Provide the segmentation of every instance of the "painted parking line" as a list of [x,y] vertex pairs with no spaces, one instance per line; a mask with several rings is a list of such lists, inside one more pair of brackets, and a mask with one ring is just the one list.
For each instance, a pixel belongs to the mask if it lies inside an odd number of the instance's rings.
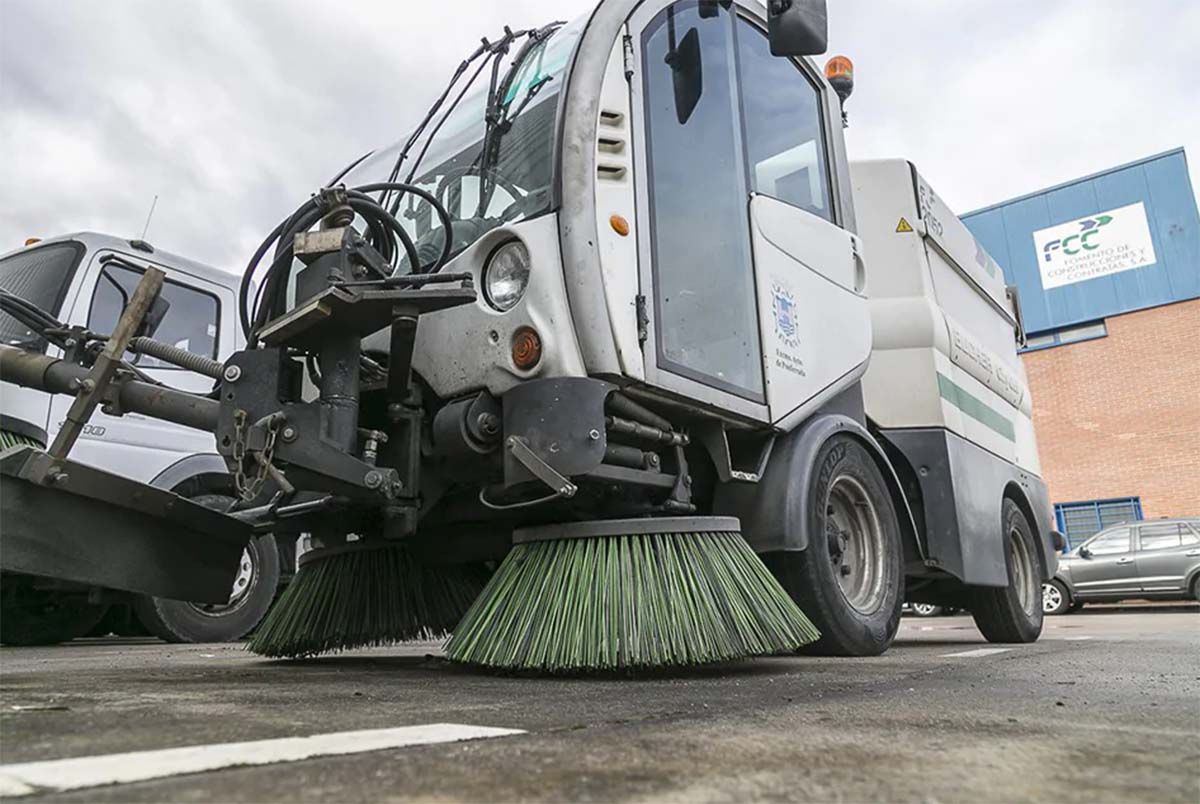
[[1093,639],[1093,636],[1068,636],[1063,638],[1065,642],[1066,641],[1084,641]]
[[40,792],[72,790],[142,781],[234,767],[292,762],[319,757],[352,754],[398,748],[523,734],[524,730],[443,723],[385,729],[361,730],[233,743],[224,743],[34,762],[0,765],[0,796],[21,796]]
[[977,649],[951,653],[941,655],[942,658],[979,658],[1003,653],[1012,650],[1011,648],[981,648]]

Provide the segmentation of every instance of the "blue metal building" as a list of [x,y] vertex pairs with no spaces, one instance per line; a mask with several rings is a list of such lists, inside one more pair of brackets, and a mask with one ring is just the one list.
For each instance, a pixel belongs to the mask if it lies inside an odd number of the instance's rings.
[[[1200,297],[1200,218],[1182,147],[962,215],[962,220],[1002,268],[1008,283],[1017,286],[1025,329],[1031,336],[1031,346],[1052,346],[1054,332],[1098,321],[1105,317],[1192,298]],[[1046,269],[1071,259],[1091,263],[1072,273],[1052,275]]]
[[[1039,448],[1054,500],[1059,527],[1073,548],[1102,528],[1143,518],[1143,504],[1150,504],[1146,516],[1200,514],[1200,489],[1193,452],[1200,446],[1200,369],[1191,358],[1149,377],[1147,363],[1114,359],[1117,354],[1134,354],[1140,344],[1155,343],[1161,351],[1173,348],[1161,340],[1172,336],[1175,353],[1196,351],[1183,345],[1200,338],[1200,313],[1189,303],[1184,314],[1167,306],[1200,298],[1200,218],[1182,147],[962,215],[965,224],[1002,268],[1008,284],[1016,287],[1030,352],[1106,338],[1083,349],[1039,354],[1037,379],[1050,387],[1032,387],[1038,419],[1037,398],[1048,400],[1039,429]],[[1123,342],[1110,341],[1110,318],[1133,313],[1137,323],[1121,327]],[[1144,423],[1135,426],[1121,416],[1130,411]],[[1123,393],[1124,389],[1145,390],[1143,398]],[[1189,316],[1195,316],[1194,337],[1190,332]],[[1169,337],[1153,327],[1173,328]]]

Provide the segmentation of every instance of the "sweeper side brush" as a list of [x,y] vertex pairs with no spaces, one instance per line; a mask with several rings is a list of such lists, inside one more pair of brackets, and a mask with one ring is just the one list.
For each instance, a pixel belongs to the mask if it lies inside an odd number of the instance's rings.
[[349,543],[339,547],[316,549],[301,556],[298,572],[247,646],[252,652],[269,657],[299,658],[354,648],[386,645],[409,640],[442,638],[454,627],[482,589],[487,578],[479,567],[430,567],[416,560],[406,548],[396,543]]
[[572,523],[516,530],[513,548],[448,641],[446,653],[451,660],[499,669],[550,672],[610,671],[689,666],[753,656],[792,652],[820,637],[817,631],[741,536],[738,519],[719,517],[689,517]]

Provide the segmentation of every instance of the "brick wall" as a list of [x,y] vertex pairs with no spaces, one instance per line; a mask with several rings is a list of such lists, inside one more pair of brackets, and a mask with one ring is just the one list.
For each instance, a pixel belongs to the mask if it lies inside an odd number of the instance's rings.
[[1043,473],[1054,503],[1134,496],[1141,498],[1144,517],[1200,515],[1200,299],[1107,318],[1108,337],[1024,354],[1023,358],[1033,397],[1033,411]]

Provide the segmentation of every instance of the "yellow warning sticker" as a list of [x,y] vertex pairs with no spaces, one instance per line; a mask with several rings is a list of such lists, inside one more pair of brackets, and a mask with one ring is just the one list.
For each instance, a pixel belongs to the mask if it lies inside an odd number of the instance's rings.
[[900,233],[908,233],[914,231],[912,227],[904,217],[901,217],[896,227],[895,232]]

